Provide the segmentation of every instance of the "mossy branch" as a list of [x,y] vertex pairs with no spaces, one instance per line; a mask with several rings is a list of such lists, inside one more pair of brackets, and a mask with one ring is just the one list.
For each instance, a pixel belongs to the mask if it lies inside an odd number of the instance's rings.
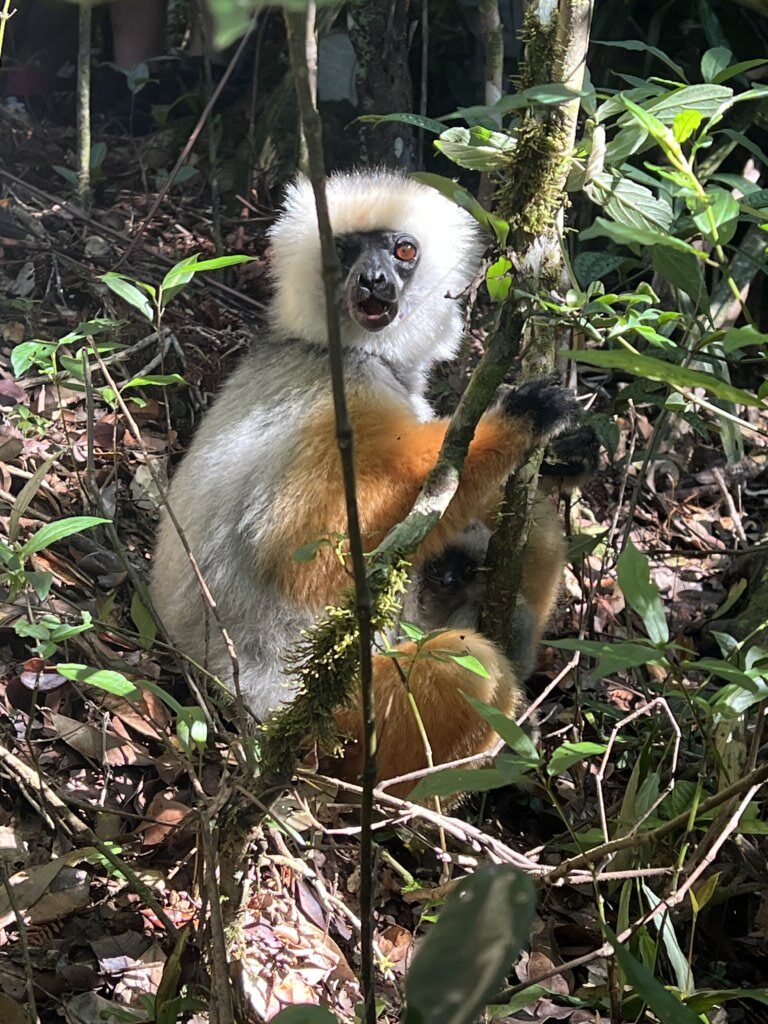
[[[542,114],[532,109],[524,120],[510,167],[505,172],[497,193],[497,213],[511,222],[514,242],[518,250],[515,277],[505,305],[519,304],[519,294],[533,294],[558,287],[564,269],[558,229],[561,223],[566,200],[564,189],[569,170],[575,139],[580,100],[576,98],[561,106],[548,109]],[[522,559],[530,528],[532,507],[543,452],[537,449],[526,464],[507,484],[499,524],[489,544],[486,604],[481,617],[481,629],[503,646],[508,639],[505,627],[510,609],[515,607],[522,580]],[[532,0],[525,17],[526,59],[521,85],[525,87],[559,81],[578,93],[583,83],[593,0],[561,0],[554,16],[547,22],[540,13],[551,6],[540,0]],[[556,331],[540,324],[534,332],[529,323],[522,353],[522,380],[549,374],[555,369],[557,345]]]

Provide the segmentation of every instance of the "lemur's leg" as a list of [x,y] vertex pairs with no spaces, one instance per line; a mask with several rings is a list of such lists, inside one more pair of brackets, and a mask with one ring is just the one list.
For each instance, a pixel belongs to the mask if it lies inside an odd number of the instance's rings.
[[[296,603],[320,610],[351,582],[344,567],[329,549],[321,549],[314,561],[298,564],[292,557],[298,548],[331,532],[346,533],[346,517],[340,461],[334,440],[335,425],[330,404],[309,422],[285,485],[275,504],[270,534],[254,555],[268,564],[269,574]],[[445,513],[417,552],[417,558],[427,558],[442,550],[448,541],[473,519],[482,517],[498,501],[498,489],[508,473],[521,463],[532,446],[548,439],[574,422],[580,410],[572,393],[547,381],[535,381],[505,395],[499,407],[480,419],[462,470],[459,486]],[[446,419],[420,423],[411,412],[396,404],[372,406],[366,395],[350,396],[350,411],[355,430],[355,454],[358,504],[365,545],[370,551],[408,513],[429,471],[435,466],[448,423]]]
[[539,641],[548,624],[561,588],[566,549],[566,544],[561,521],[549,498],[544,495],[538,495],[534,505],[532,522],[527,544],[523,556],[523,566],[521,592],[534,617],[535,633],[535,644]]
[[[450,630],[426,642],[417,660],[412,661],[417,646],[409,641],[400,645],[403,657],[397,660],[407,678],[430,743],[434,763],[438,764],[487,751],[492,748],[498,738],[496,733],[468,704],[461,692],[498,708],[510,717],[516,715],[523,706],[523,694],[510,663],[493,643],[473,630]],[[428,766],[424,746],[403,681],[393,658],[377,655],[374,659],[374,685],[378,746],[378,777],[383,780],[412,772]],[[358,709],[347,709],[336,713],[340,731],[350,737],[339,769],[344,778],[355,781],[360,775],[363,759],[361,714]],[[447,652],[472,655],[483,665],[491,678],[485,678],[444,657],[438,660],[432,655]],[[414,784],[404,784],[389,791],[394,795],[406,795]]]

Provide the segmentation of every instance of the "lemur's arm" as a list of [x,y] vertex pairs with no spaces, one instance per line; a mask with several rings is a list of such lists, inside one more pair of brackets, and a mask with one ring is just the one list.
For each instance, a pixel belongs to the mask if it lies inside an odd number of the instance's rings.
[[[297,548],[332,532],[345,533],[346,519],[340,461],[335,446],[333,413],[330,408],[316,414],[276,503],[270,541],[258,552],[283,590],[299,603],[321,608],[350,580],[333,553],[323,548],[312,562],[298,563],[292,558]],[[481,418],[464,463],[459,486],[446,512],[422,545],[417,557],[428,557],[443,548],[452,535],[496,505],[500,484],[535,444],[542,443],[574,423],[579,408],[571,392],[546,381],[535,381],[507,394],[498,407]],[[358,504],[365,548],[370,551],[409,512],[426,477],[436,463],[449,421],[445,419],[423,422],[392,404],[378,406],[350,401],[350,413],[355,429],[355,454]]]

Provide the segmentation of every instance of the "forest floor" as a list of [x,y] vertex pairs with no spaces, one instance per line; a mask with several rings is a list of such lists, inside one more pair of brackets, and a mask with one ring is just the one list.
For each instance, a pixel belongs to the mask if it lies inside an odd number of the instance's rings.
[[[185,707],[192,699],[172,652],[157,639],[131,580],[147,578],[160,501],[153,473],[165,481],[206,408],[262,321],[269,293],[265,231],[273,212],[265,195],[236,200],[222,222],[223,252],[251,254],[256,259],[189,287],[168,307],[160,335],[98,279],[110,269],[155,285],[176,261],[190,255],[213,256],[211,203],[204,173],[172,189],[145,225],[167,156],[161,136],[110,139],[89,213],[73,202],[71,186],[55,167],[74,167],[72,132],[3,111],[0,125],[0,472],[3,536],[12,544],[62,517],[96,515],[112,519],[118,539],[99,528],[76,533],[29,555],[31,572],[52,575],[50,593],[36,600],[32,583],[0,604],[0,1007],[11,1024],[33,992],[39,1019],[90,1023],[117,1005],[148,1021],[147,996],[167,999],[186,984],[191,1000],[203,993],[209,964],[203,954],[210,899],[204,868],[211,842],[238,825],[232,802],[247,803],[248,780],[228,755],[227,709],[216,707],[216,729],[191,772],[178,742],[169,703],[145,688],[139,702],[109,689],[109,675],[89,686],[58,671],[62,665],[80,665],[154,682]],[[583,535],[629,536],[649,558],[674,638],[701,655],[713,645],[702,629],[746,572],[745,552],[762,537],[768,482],[766,448],[748,443],[744,460],[727,467],[720,450],[688,432],[669,431],[648,467],[638,459],[654,429],[642,402],[630,405],[605,373],[579,371],[578,390],[613,438],[613,450],[585,491],[566,509],[575,547],[551,635],[627,639],[633,625],[606,554],[578,552]],[[264,1019],[294,1002],[322,1002],[349,1021],[359,1000],[358,847],[354,804],[310,776],[280,801],[249,849],[239,951],[252,1011]],[[375,903],[379,990],[385,1008],[399,1005],[404,972],[450,877],[495,857],[478,833],[542,863],[556,863],[567,845],[562,818],[534,792],[507,789],[465,803],[442,852],[437,831],[415,806],[381,807]],[[764,984],[768,937],[768,897],[757,884],[756,837],[744,836],[713,865],[726,879],[693,945],[693,970],[711,984],[727,967],[730,986]],[[598,680],[545,643],[530,687],[531,697],[548,692],[539,711],[540,744],[549,749],[571,736],[590,740],[590,709],[597,704],[617,722],[647,700],[630,668]],[[530,948],[517,963],[511,980],[521,982],[598,948],[603,942],[590,883],[549,888],[537,916]],[[526,1000],[497,1009],[503,1020],[598,1020],[582,994],[606,986],[605,962],[597,959],[574,972],[556,973]],[[77,378],[86,337],[115,342],[100,353],[114,382],[179,373],[185,383],[136,387],[131,421],[110,401],[109,380],[96,365],[89,395]],[[594,759],[574,765],[558,780],[557,795],[568,820],[598,826]],[[483,339],[479,328],[469,352],[435,382],[442,411],[451,407]],[[619,762],[602,784],[608,809],[620,806],[628,779]],[[61,629],[82,623],[86,612],[94,627],[67,636]],[[173,940],[168,924],[191,934],[186,946]],[[728,1020],[764,1020],[746,1008]],[[133,868],[130,878],[117,868],[110,852]],[[195,1013],[193,1001],[175,1009]],[[105,318],[120,325],[92,327]]]

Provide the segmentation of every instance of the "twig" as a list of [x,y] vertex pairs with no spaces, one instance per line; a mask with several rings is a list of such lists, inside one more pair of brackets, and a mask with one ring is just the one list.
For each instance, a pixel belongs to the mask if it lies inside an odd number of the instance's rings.
[[[686,828],[691,811],[687,810],[674,818],[650,830],[610,841],[562,862],[549,874],[548,881],[553,882],[561,880],[576,868],[594,863],[619,850],[641,844],[650,844],[654,846],[659,840],[681,828]],[[697,810],[697,817],[738,796],[753,785],[762,785],[768,778],[768,764],[763,764],[730,786],[702,802]]]
[[29,950],[27,923],[17,900],[4,863],[0,859],[0,878],[5,889],[10,907],[14,915],[19,933],[19,938],[24,966],[25,983],[27,992],[28,1006],[33,1024],[40,1024],[36,1006],[34,978],[35,974]]
[[711,471],[725,503],[733,523],[734,531],[742,544],[747,545],[748,539],[742,523],[741,517],[736,507],[735,503],[721,471],[717,466],[713,466]]
[[130,866],[115,853],[111,845],[103,842],[86,824],[71,811],[66,804],[43,779],[40,774],[12,753],[4,744],[0,743],[0,762],[10,773],[22,780],[37,795],[41,810],[47,808],[70,840],[79,846],[85,844],[92,846],[119,872],[123,874],[134,891],[140,896],[162,924],[168,934],[174,941],[178,940],[179,932],[155,897],[150,888]]
[[16,12],[16,10],[11,11],[10,8],[11,0],[4,0],[3,6],[0,12],[0,59],[2,55],[6,26],[7,23]]
[[350,553],[355,589],[355,606],[359,638],[360,679],[364,754],[360,852],[361,864],[360,896],[361,918],[361,977],[366,1024],[376,1024],[373,947],[373,854],[372,841],[373,789],[376,778],[376,735],[372,669],[372,601],[367,579],[358,511],[354,462],[354,437],[346,403],[339,309],[341,269],[334,242],[326,198],[321,119],[313,102],[307,58],[306,37],[307,13],[284,10],[284,14],[293,74],[307,154],[308,170],[314,193],[320,237],[329,359],[336,426],[336,436],[342,467]]

